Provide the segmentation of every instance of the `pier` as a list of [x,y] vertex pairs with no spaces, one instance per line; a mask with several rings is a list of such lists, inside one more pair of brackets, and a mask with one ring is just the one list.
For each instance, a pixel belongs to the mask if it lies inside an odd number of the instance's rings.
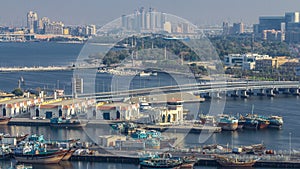
[[[172,126],[152,125],[147,125],[141,124],[140,127],[143,128],[151,130],[163,131],[167,131],[180,133],[184,132],[184,133],[188,132],[195,133],[200,133],[201,131],[206,132],[222,132],[221,127],[207,126],[180,125]],[[50,126],[50,120],[48,119],[41,120],[37,119],[19,118],[12,118],[8,123],[8,125],[30,126]],[[102,120],[89,120],[87,124],[87,126],[108,126],[114,124],[118,122],[123,122],[121,121],[116,121],[110,120],[112,121]],[[83,121],[88,121],[86,120],[85,120]]]
[[177,133],[189,133],[187,132],[194,133],[207,132],[211,133],[211,132],[215,133],[220,132],[222,131],[221,127],[207,126],[195,126],[193,125],[189,126],[185,125],[165,126],[151,125],[147,125],[143,127],[146,129],[151,130],[164,131],[168,131]]
[[[124,163],[128,163],[139,164],[139,158],[137,157],[131,156],[123,156],[107,154],[99,154],[97,155],[73,155],[70,160],[73,161],[79,161],[100,162],[105,162]],[[285,161],[265,160],[260,160],[255,163],[254,167],[260,167],[281,168],[298,168],[300,167],[300,163],[299,159],[297,160]],[[214,158],[210,157],[207,157],[210,155],[197,155],[195,156],[199,159],[198,160],[195,165],[198,166],[220,166]],[[182,153],[178,156],[185,156],[192,155],[187,153]]]

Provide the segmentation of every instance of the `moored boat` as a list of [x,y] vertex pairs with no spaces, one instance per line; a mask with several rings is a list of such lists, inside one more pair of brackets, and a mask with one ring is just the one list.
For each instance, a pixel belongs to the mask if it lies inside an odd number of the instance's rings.
[[54,118],[50,119],[50,126],[55,127],[65,127],[76,128],[80,128],[85,126],[88,124],[85,122],[83,122],[79,120],[66,119],[60,118]]
[[148,138],[148,136],[146,132],[146,130],[142,129],[136,129],[136,131],[135,132],[131,134],[131,137],[135,139],[144,139]]
[[0,139],[2,140],[4,138],[15,138],[17,142],[20,142],[26,139],[29,134],[23,134],[14,136],[7,134],[2,134],[4,135],[0,135]]
[[11,158],[11,152],[12,152],[11,148],[7,145],[2,144],[2,146],[0,148],[0,160],[3,160]]
[[163,168],[166,169],[180,169],[180,168],[183,163],[182,159],[178,158],[173,158],[169,156],[167,158],[164,154],[163,156],[151,158],[143,160],[140,163],[140,168],[143,169]]
[[70,149],[64,156],[62,159],[62,161],[66,161],[69,160],[75,151],[75,149]]
[[266,119],[262,118],[258,118],[258,124],[259,122],[258,129],[263,129],[268,127],[270,123],[270,121]]
[[266,117],[260,116],[256,114],[249,114],[244,117],[245,121],[244,124],[244,128],[249,129],[262,129],[267,128],[270,123],[270,122]]
[[210,126],[215,126],[216,124],[216,120],[214,116],[204,115],[205,114],[200,114],[199,116],[201,124],[203,125]]
[[283,124],[283,118],[280,116],[270,116],[269,118],[268,116],[268,121],[269,119],[270,123],[268,127],[272,128],[276,128],[281,129]]
[[221,115],[220,117],[219,115],[217,126],[220,127],[224,130],[231,130],[229,131],[236,130],[238,127],[238,120],[235,118],[228,115]]
[[221,166],[228,167],[250,167],[254,165],[259,159],[246,159],[240,158],[236,156],[237,157],[221,156],[216,156],[216,160]]
[[183,162],[181,166],[180,165],[180,169],[193,169],[194,166],[197,161],[197,158],[193,156],[186,156],[182,158]]
[[239,119],[238,122],[238,129],[240,129],[244,128],[245,120],[241,119]]
[[8,124],[8,123],[11,119],[11,117],[0,117],[0,125],[4,124]]
[[35,150],[37,151],[23,152],[20,153],[16,152],[14,153],[14,157],[18,162],[22,163],[41,164],[53,164],[58,163],[61,161],[68,151],[69,150],[63,150],[45,151],[39,151]]

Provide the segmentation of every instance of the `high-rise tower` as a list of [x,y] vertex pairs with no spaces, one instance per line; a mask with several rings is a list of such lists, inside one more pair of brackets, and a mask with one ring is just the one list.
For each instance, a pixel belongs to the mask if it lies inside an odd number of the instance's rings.
[[29,33],[37,33],[39,24],[38,23],[38,16],[36,12],[30,11],[27,14],[27,27],[29,31]]

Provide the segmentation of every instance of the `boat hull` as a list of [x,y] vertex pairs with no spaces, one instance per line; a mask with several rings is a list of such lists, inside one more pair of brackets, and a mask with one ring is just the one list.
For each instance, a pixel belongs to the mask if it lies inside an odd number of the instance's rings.
[[143,169],[152,169],[156,168],[171,169],[180,169],[180,166],[184,163],[178,158],[175,159],[171,158],[165,158],[165,155],[163,155],[163,158],[152,158],[144,160],[140,162],[140,168]]
[[10,122],[11,117],[1,117],[0,120],[0,125],[3,125],[8,124],[9,120]]
[[7,136],[5,135],[0,139],[5,138],[16,138],[16,141],[19,142],[20,142],[26,139],[29,134],[24,134],[26,135],[14,136]]
[[218,123],[218,127],[221,127],[223,131],[224,130],[227,130],[232,131],[237,129],[238,127],[238,123]]
[[252,167],[255,163],[256,162],[251,162],[245,163],[247,162],[243,163],[235,163],[219,161],[217,159],[217,161],[221,166],[226,167]]
[[47,154],[32,154],[34,155],[28,154],[15,154],[14,157],[18,162],[23,163],[40,164],[54,164],[59,163],[68,151],[69,150],[63,150],[58,152]]
[[262,122],[263,123],[259,123],[258,128],[259,129],[263,129],[268,127],[270,125],[268,123]]
[[180,169],[193,169],[195,162],[190,162],[186,163],[183,163],[180,167]]
[[75,151],[76,150],[71,150],[67,152],[62,159],[62,161],[66,161],[69,160]]
[[282,129],[282,125],[271,124],[270,123],[268,127],[271,128]]
[[140,165],[140,169],[155,169],[159,168],[168,169],[179,169],[182,167],[180,165],[176,166],[148,166]]
[[50,123],[50,126],[53,127],[58,127],[73,128],[81,128],[86,126],[88,124],[84,123],[80,123],[78,124],[76,123],[77,124],[71,123]]
[[221,158],[216,160],[221,166],[226,167],[252,167],[256,162],[256,160],[252,160],[247,162],[241,162],[232,160],[224,159],[226,158]]

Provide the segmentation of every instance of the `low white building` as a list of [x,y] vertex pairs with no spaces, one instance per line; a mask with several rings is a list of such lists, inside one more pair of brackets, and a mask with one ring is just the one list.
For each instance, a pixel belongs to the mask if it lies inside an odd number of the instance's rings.
[[122,135],[105,135],[103,136],[99,136],[99,140],[98,143],[100,146],[107,147],[114,147],[116,146],[116,142],[119,141],[126,141],[126,136]]
[[40,103],[44,100],[41,98],[2,98],[4,99],[0,99],[0,115],[6,117],[13,117],[21,114],[30,112],[31,108],[35,105]]
[[97,107],[96,118],[96,119],[109,120],[131,120],[136,118],[139,117],[139,104],[135,103],[136,104],[132,104],[121,102],[118,102],[114,103],[106,104]]
[[92,112],[88,112],[93,105],[95,105],[95,100],[93,99],[56,99],[52,100],[49,100],[37,105],[30,111],[31,117],[44,117],[48,119],[52,118],[53,117],[66,117],[74,115],[78,116],[82,115],[87,116],[87,114],[92,114]]
[[256,60],[267,59],[271,59],[273,58],[268,55],[262,55],[254,53],[247,53],[243,54],[233,54],[225,55],[224,58],[224,65],[228,67],[240,67],[244,70],[250,70],[255,69],[255,62]]
[[161,107],[150,109],[145,112],[145,115],[149,115],[147,116],[151,119],[147,121],[152,122],[163,125],[165,124],[182,123],[184,119],[183,117],[184,111],[182,103],[184,102],[178,99],[172,99],[167,101],[167,106],[165,107]]

